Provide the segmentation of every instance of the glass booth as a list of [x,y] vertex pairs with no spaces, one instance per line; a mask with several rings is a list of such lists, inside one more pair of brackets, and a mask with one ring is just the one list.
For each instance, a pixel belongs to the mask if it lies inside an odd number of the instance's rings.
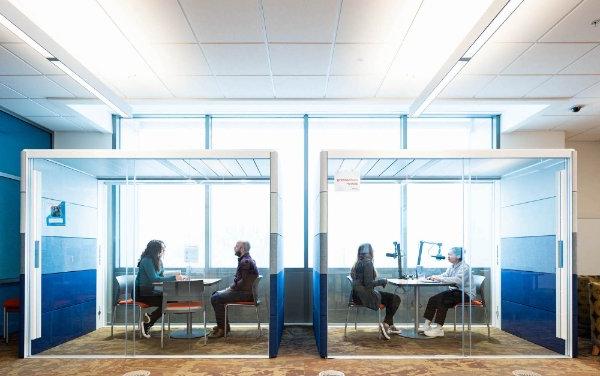
[[[268,151],[226,151],[210,150],[179,152],[136,152],[116,150],[27,150],[23,152],[21,185],[24,297],[22,352],[24,356],[113,356],[118,357],[159,356],[221,357],[226,356],[273,357],[277,355],[283,322],[283,269],[277,173],[277,153]],[[232,330],[222,338],[206,338],[215,324],[215,313],[211,301],[212,293],[226,288],[233,283],[238,263],[234,250],[237,241],[248,241],[259,275],[253,274],[246,287],[253,290],[248,297],[224,308]],[[161,240],[164,245],[162,255],[152,259],[152,266],[139,273],[141,253],[150,248],[150,240]],[[160,280],[150,280],[144,276],[154,269],[164,277]],[[142,333],[141,326],[150,321],[156,321],[146,333]],[[135,283],[144,279],[146,293]],[[148,302],[147,295],[156,297]]]
[[[508,150],[435,152],[403,150],[399,151],[321,151],[318,228],[314,231],[313,321],[319,352],[322,357],[510,356],[573,356],[573,332],[572,277],[575,225],[575,152],[570,150]],[[371,258],[375,279],[386,278],[388,284],[374,282],[381,297],[373,299],[359,292],[364,280],[373,280],[365,271],[364,258]],[[394,325],[398,331],[386,331],[389,341],[379,327],[383,322]],[[363,243],[372,244],[372,257],[358,247]],[[425,316],[433,322],[425,328]],[[460,265],[460,277],[455,277]]]

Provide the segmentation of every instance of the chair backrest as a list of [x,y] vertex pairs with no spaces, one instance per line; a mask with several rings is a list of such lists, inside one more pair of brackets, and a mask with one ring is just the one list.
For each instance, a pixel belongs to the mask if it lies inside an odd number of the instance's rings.
[[475,290],[476,296],[480,296],[481,301],[485,306],[485,299],[483,285],[485,280],[485,276],[481,275],[472,275],[472,281],[475,288]]
[[135,275],[122,275],[114,277],[113,286],[113,304],[117,304],[121,300],[125,300],[130,299],[133,295],[133,291],[135,284]]
[[259,284],[261,280],[263,277],[262,275],[258,275],[256,279],[254,281],[252,285],[252,290],[254,302],[256,304],[258,304],[259,298],[258,292]]
[[199,301],[203,302],[204,292],[204,285],[203,280],[197,280],[193,281],[165,281],[163,284],[163,310],[168,302],[176,302]]

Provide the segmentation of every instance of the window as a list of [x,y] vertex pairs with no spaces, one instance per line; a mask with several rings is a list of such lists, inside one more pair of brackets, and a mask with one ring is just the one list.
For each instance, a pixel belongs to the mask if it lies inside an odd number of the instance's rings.
[[121,149],[136,150],[154,150],[177,149],[205,149],[205,133],[204,118],[195,118],[193,119],[125,119],[121,120]]
[[409,118],[407,129],[407,149],[427,149],[431,150],[442,149],[489,149],[493,147],[492,142],[493,129],[491,116],[484,118]]
[[[263,118],[259,119],[249,118],[214,118],[212,122],[212,149],[270,149],[278,151],[279,165],[279,188],[282,197],[283,227],[282,233],[285,248],[284,267],[303,267],[304,253],[303,231],[304,163],[303,154],[304,147],[303,118]],[[269,202],[260,207],[256,207],[256,213],[262,215],[269,212]],[[213,231],[217,231],[214,215],[217,211],[213,209],[212,213],[213,217]],[[221,262],[213,257],[218,257],[217,252],[212,256],[215,263]],[[268,226],[265,233],[269,234]],[[227,249],[231,248],[230,243]]]

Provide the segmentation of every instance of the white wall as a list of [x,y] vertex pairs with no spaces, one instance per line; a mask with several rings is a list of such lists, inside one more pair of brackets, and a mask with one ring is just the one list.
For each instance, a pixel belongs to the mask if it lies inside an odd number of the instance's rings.
[[565,133],[562,131],[517,131],[509,133],[503,133],[501,136],[501,148],[506,149],[546,148],[559,149],[565,148]]
[[92,132],[54,132],[54,149],[112,149],[112,134],[108,133]]
[[600,275],[600,202],[599,198],[600,194],[600,142],[567,142],[565,147],[577,150],[578,205],[578,238],[576,262],[577,274],[584,275]]

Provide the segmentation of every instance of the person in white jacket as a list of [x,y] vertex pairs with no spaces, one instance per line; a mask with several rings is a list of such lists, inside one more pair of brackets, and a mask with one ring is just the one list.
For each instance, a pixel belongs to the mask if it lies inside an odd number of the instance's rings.
[[[470,267],[463,260],[464,251],[462,247],[453,247],[448,253],[448,260],[452,265],[442,274],[428,277],[429,280],[453,284],[449,289],[433,296],[429,300],[424,315],[425,321],[424,325],[419,328],[427,337],[439,337],[444,336],[444,332],[443,327],[448,309],[462,302],[467,303],[475,297],[471,289],[469,273]],[[437,326],[432,325],[433,321]]]

